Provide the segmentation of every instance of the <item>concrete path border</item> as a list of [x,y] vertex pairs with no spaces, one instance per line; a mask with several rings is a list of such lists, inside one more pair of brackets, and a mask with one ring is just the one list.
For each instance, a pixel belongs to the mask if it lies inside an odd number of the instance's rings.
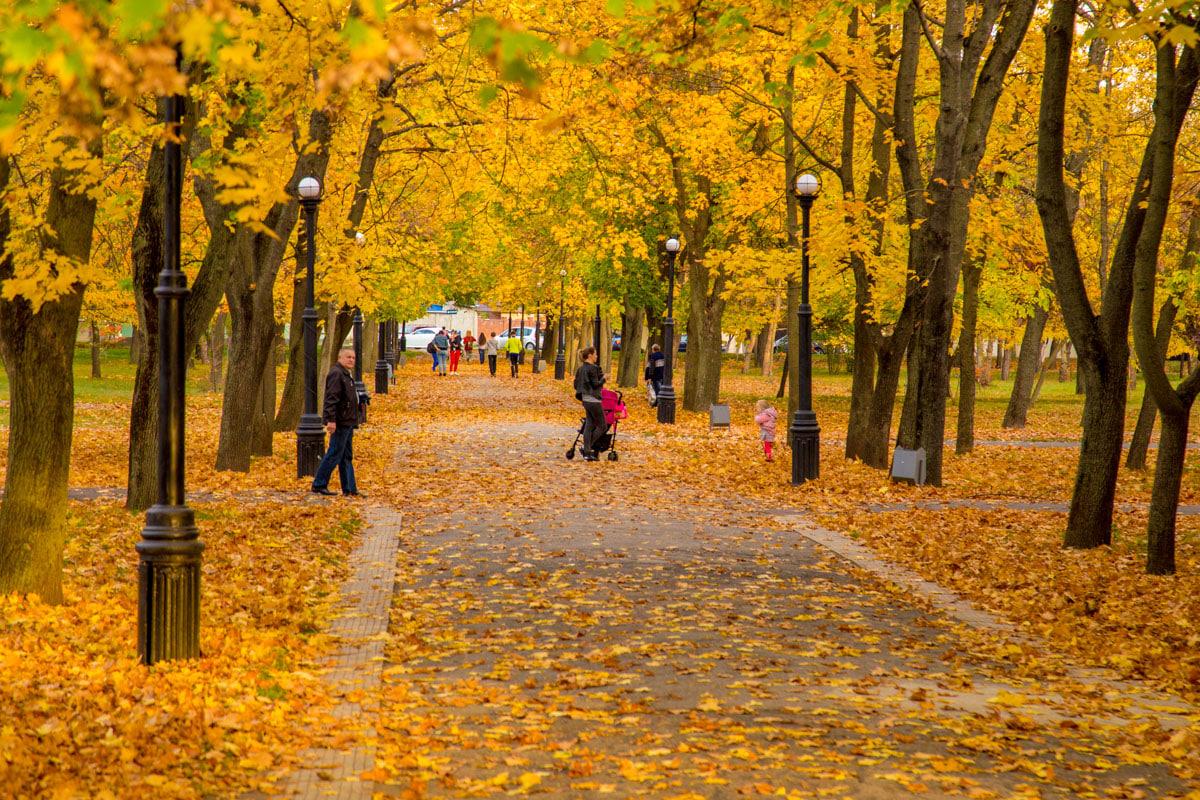
[[[949,617],[968,626],[993,633],[1012,641],[1030,645],[1040,649],[1046,648],[1046,642],[1022,631],[1013,623],[979,607],[960,595],[934,582],[926,580],[909,568],[881,559],[870,549],[847,535],[813,525],[802,516],[776,515],[775,521],[818,544],[844,560],[886,582],[905,589],[929,602],[932,606]],[[1200,710],[1180,698],[1122,678],[1110,669],[1103,667],[1072,667],[1067,670],[1068,677],[1081,683],[1102,687],[1109,692],[1118,693],[1129,702],[1130,711],[1136,714],[1155,717],[1164,729],[1177,729],[1191,724],[1200,714]]]
[[381,683],[385,657],[384,653],[394,586],[401,513],[390,507],[366,506],[363,514],[366,525],[361,540],[348,559],[352,572],[341,588],[340,611],[327,630],[341,641],[329,662],[329,670],[322,678],[343,698],[333,713],[339,719],[360,717],[364,723],[361,735],[355,737],[356,746],[349,750],[314,748],[301,754],[302,768],[286,777],[282,789],[282,796],[312,800],[331,798],[338,800],[358,800],[372,797],[376,787],[372,782],[362,780],[360,776],[374,767],[375,731],[366,721],[372,709],[364,707],[363,702]]

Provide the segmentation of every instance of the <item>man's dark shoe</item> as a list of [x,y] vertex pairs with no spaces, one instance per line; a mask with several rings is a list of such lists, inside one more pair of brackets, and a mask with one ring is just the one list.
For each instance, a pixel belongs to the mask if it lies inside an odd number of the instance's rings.
[[334,492],[330,491],[326,488],[315,488],[314,486],[311,490],[311,493],[327,496],[333,496],[336,494]]
[[352,492],[343,492],[343,496],[364,497],[366,496],[357,491]]

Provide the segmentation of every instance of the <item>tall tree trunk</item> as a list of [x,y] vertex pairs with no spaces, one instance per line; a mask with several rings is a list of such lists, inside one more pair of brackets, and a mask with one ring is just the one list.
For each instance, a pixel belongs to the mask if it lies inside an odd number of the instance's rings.
[[1027,320],[1022,340],[1016,376],[1001,427],[1009,429],[1025,427],[1029,408],[1031,403],[1033,384],[1041,363],[1041,343],[1045,325],[1049,315],[1048,310],[1038,306]]
[[[62,571],[74,405],[73,354],[85,287],[77,282],[36,309],[26,298],[0,299],[0,357],[9,380],[10,415],[5,492],[0,504],[0,593],[35,593],[48,603],[62,602]],[[51,172],[43,244],[47,250],[79,264],[87,264],[91,252],[96,204],[79,174],[57,165]],[[11,219],[7,210],[0,208],[0,253],[6,249],[11,232]],[[15,269],[11,256],[0,257],[0,284],[14,277]],[[0,160],[0,192],[8,187],[12,164],[7,158]],[[98,153],[99,141],[92,144],[92,153]]]
[[141,348],[141,332],[138,325],[133,325],[130,339],[130,343],[128,357],[129,363],[134,364],[138,364],[138,355]]
[[1044,381],[1047,372],[1057,359],[1061,344],[1058,339],[1052,339],[1049,352],[1045,360],[1041,363],[1034,386],[1031,393],[1030,402],[1030,408],[1036,402],[1040,394]]
[[96,379],[102,378],[101,361],[101,352],[102,352],[99,327],[93,319],[90,323],[90,345],[91,367],[91,378]]
[[963,307],[958,350],[960,362],[959,399],[956,435],[956,453],[961,455],[972,451],[974,446],[975,380],[975,339],[978,304],[978,293],[982,270],[980,261],[973,258],[965,264],[962,274],[963,294]]
[[210,335],[210,387],[213,392],[218,392],[223,389],[224,373],[224,365],[226,346],[226,321],[227,315],[223,310],[217,316],[213,323]]
[[626,388],[639,386],[642,374],[641,368],[642,360],[641,341],[646,309],[627,298],[622,313],[622,342],[617,380],[618,385]]
[[776,291],[771,315],[767,324],[764,329],[764,354],[761,373],[764,377],[772,376],[774,364],[774,347],[775,333],[779,326],[781,313],[786,313],[785,303],[786,289],[782,292]]
[[768,375],[766,361],[774,358],[773,347],[769,326],[764,324],[752,343],[752,367],[759,369],[761,374]]
[[[1126,468],[1134,470],[1145,470],[1147,453],[1155,421],[1157,410],[1151,389],[1148,385],[1144,388],[1142,400],[1126,460]],[[1173,300],[1169,299],[1160,307],[1155,334],[1155,341],[1158,354],[1157,368],[1163,369],[1165,374],[1165,358],[1178,309]]]
[[790,361],[785,359],[782,366],[779,385],[776,395],[776,399],[780,399],[784,397],[788,387],[789,381]]
[[757,343],[757,338],[751,329],[746,329],[745,334],[743,348],[743,362],[741,371],[743,375],[749,374],[754,360],[754,353]]
[[999,374],[1000,381],[1007,381],[1010,377],[1012,363],[1016,360],[1017,356],[1016,346],[1004,343],[999,354]]
[[1059,354],[1058,373],[1058,383],[1065,383],[1069,381],[1070,377],[1070,357],[1071,347],[1068,339],[1062,343]]

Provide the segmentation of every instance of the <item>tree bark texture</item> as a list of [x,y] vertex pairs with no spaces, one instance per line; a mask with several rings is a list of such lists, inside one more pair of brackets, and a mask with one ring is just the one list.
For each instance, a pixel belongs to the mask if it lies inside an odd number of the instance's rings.
[[[1157,409],[1151,389],[1147,386],[1143,391],[1143,396],[1126,458],[1126,468],[1134,470],[1145,470],[1147,453],[1157,413]],[[1155,335],[1156,345],[1158,352],[1158,362],[1165,371],[1165,357],[1178,308],[1172,300],[1168,299],[1160,308]]]
[[642,379],[642,357],[641,342],[646,308],[627,299],[622,314],[622,341],[617,379],[617,384],[621,387],[629,388],[638,386]]
[[323,182],[329,159],[328,145],[332,135],[332,118],[326,109],[316,109],[309,114],[308,143],[298,156],[288,184],[288,201],[276,204],[268,213],[265,224],[270,233],[239,228],[238,245],[231,266],[226,292],[232,325],[229,364],[230,379],[226,382],[216,466],[217,470],[249,471],[252,453],[251,439],[244,434],[252,427],[256,406],[254,399],[260,388],[255,378],[261,376],[272,356],[275,331],[273,292],[277,274],[299,215],[298,203],[295,199],[295,188],[301,177],[312,175]]
[[[0,356],[9,380],[10,417],[5,492],[0,504],[0,592],[35,593],[48,603],[62,602],[62,566],[74,405],[73,355],[85,286],[77,283],[36,309],[26,298],[0,299]],[[52,170],[43,246],[78,263],[86,263],[90,257],[97,200],[78,188],[79,176],[60,166]],[[6,247],[12,224],[7,211],[0,211],[0,252]],[[14,276],[14,265],[7,255],[0,262],[0,284]],[[7,158],[0,162],[0,191],[8,186],[11,164]]]
[[[1036,196],[1058,299],[1070,337],[1078,355],[1078,366],[1085,392],[1082,447],[1063,544],[1070,547],[1092,547],[1111,543],[1113,503],[1122,442],[1128,361],[1128,337],[1136,260],[1156,259],[1164,219],[1173,164],[1163,163],[1167,153],[1171,155],[1194,91],[1197,66],[1195,49],[1184,48],[1178,68],[1188,79],[1175,82],[1174,48],[1160,48],[1155,106],[1155,125],[1145,149],[1103,291],[1098,315],[1092,309],[1071,229],[1068,191],[1064,177],[1065,151],[1064,112],[1074,40],[1076,7],[1073,0],[1054,0],[1045,30],[1045,60],[1039,118]],[[1145,365],[1154,363],[1155,350],[1152,320],[1133,327]],[[1152,291],[1149,300],[1142,312],[1147,319],[1154,312]],[[1166,382],[1166,389],[1156,403],[1174,393]],[[1171,72],[1169,89],[1164,82],[1167,68]],[[1170,53],[1170,65],[1164,65],[1165,53]]]
[[961,455],[972,451],[974,446],[974,422],[976,382],[975,375],[975,340],[978,305],[978,293],[982,272],[982,264],[973,258],[965,265],[962,273],[963,295],[963,308],[958,345],[958,356],[960,361],[959,394],[956,435],[956,453]]
[[1016,375],[1001,427],[1008,429],[1025,428],[1029,408],[1031,404],[1033,387],[1041,362],[1042,337],[1049,314],[1048,310],[1037,306],[1031,316],[1027,318],[1022,340]]
[[101,359],[102,349],[100,339],[100,334],[99,327],[93,319],[90,323],[90,342],[91,378],[96,379],[102,379]]

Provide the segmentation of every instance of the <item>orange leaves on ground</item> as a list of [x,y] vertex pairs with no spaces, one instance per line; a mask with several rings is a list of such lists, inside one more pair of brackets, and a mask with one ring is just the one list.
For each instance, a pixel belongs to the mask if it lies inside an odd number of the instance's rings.
[[0,595],[0,703],[7,711],[0,725],[0,785],[15,796],[177,797],[234,796],[252,789],[270,790],[281,771],[293,765],[318,730],[337,728],[327,714],[334,701],[318,676],[318,659],[331,642],[316,634],[327,618],[356,522],[348,510],[278,504],[195,506],[205,549],[202,584],[202,659],[144,668],[136,659],[136,544],[144,518],[115,506],[73,503],[66,557],[66,603],[52,608],[32,598]]

